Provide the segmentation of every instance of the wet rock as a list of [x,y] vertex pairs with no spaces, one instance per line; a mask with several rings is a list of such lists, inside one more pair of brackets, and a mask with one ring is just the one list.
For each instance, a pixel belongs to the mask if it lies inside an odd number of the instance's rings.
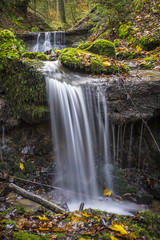
[[153,196],[156,198],[160,200],[160,184],[158,183],[156,183],[153,188],[152,191]]
[[44,54],[49,55],[51,54],[52,50],[52,49],[45,51]]
[[139,120],[143,117],[145,119],[149,118],[154,117],[154,113],[159,109],[160,101],[160,74],[155,73],[150,71],[149,70],[148,75],[143,75],[142,71],[139,72],[140,77],[133,75],[131,79],[126,79],[124,82],[117,78],[117,81],[110,81],[106,87],[106,96],[108,104],[109,110],[109,116],[111,121],[115,124],[122,124],[130,122],[134,122]]
[[136,198],[135,194],[131,193],[127,193],[122,195],[122,199],[128,201],[136,202]]
[[150,205],[152,203],[153,197],[152,195],[148,193],[144,190],[139,191],[136,195],[136,200],[138,204],[145,204]]

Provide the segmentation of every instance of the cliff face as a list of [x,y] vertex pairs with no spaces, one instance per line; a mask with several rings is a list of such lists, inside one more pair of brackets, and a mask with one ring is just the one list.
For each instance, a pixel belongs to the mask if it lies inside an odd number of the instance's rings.
[[150,118],[160,116],[160,73],[157,71],[146,71],[133,71],[130,76],[129,76],[124,80],[120,77],[115,81],[114,79],[109,82],[106,88],[106,97],[108,102],[109,112],[109,116],[111,120],[114,124],[122,124],[131,122],[135,122],[142,119],[142,118],[146,120]]

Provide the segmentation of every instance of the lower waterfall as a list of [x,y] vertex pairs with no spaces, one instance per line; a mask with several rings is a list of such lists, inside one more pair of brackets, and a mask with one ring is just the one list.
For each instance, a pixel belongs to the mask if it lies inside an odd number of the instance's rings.
[[[58,172],[56,181],[58,185],[65,189],[72,190],[77,196],[82,195],[91,197],[98,196],[98,190],[97,175],[98,167],[102,162],[104,167],[109,163],[108,142],[108,128],[107,107],[104,96],[100,90],[96,88],[93,95],[90,85],[84,86],[76,86],[66,83],[64,78],[64,81],[57,81],[57,73],[54,73],[53,73],[52,77],[47,77],[49,99],[51,118],[52,133],[58,167]],[[108,178],[107,169],[102,173],[104,176],[104,182],[109,188],[111,185],[111,180]],[[59,73],[62,77],[66,75],[63,72]],[[101,111],[103,112],[104,116],[102,119]],[[54,70],[51,68],[50,72]]]
[[67,203],[72,202],[69,208],[76,209],[79,207],[80,203],[84,201],[86,207],[98,208],[123,214],[129,213],[130,205],[125,203],[123,205],[112,201],[113,200],[103,197],[103,192],[106,187],[112,189],[112,180],[111,176],[112,170],[112,165],[110,160],[109,143],[108,119],[106,98],[101,85],[94,82],[99,80],[86,76],[82,76],[64,69],[57,61],[53,62],[47,62],[43,70],[46,77],[46,81],[49,105],[50,105],[51,124],[53,140],[53,147],[57,165],[56,174],[56,178],[53,184],[64,190],[68,194]]

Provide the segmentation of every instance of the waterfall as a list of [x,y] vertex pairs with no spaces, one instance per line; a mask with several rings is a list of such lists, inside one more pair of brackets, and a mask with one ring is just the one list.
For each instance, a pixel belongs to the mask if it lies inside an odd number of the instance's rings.
[[52,52],[55,47],[58,49],[62,49],[66,47],[65,44],[65,32],[61,31],[56,31],[52,32],[42,32],[38,33],[36,41],[33,45],[33,42],[31,45],[27,43],[24,44],[26,44],[26,48],[28,51],[37,52],[42,52],[44,53],[45,51],[52,50]]
[[[67,83],[66,73],[56,67],[56,63],[46,63],[45,71],[48,76],[46,77],[48,97],[49,99],[53,140],[58,165],[57,168],[57,175],[56,182],[61,188],[70,190],[76,193],[76,195],[84,195],[91,198],[99,195],[98,180],[98,172],[102,172],[104,182],[108,187],[112,187],[111,175],[110,173],[111,169],[109,161],[109,150],[108,143],[109,139],[108,135],[108,123],[107,106],[105,96],[101,88],[97,86],[93,88],[90,84],[86,86],[84,84],[76,86]],[[70,78],[72,75],[72,81],[74,81],[77,76],[71,73]]]

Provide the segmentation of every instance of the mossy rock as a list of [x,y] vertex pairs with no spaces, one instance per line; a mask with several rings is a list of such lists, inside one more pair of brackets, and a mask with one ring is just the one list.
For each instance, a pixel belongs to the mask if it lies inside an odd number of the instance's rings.
[[35,57],[40,53],[34,52],[26,52],[22,54],[22,57],[31,59],[35,59]]
[[118,72],[128,72],[129,70],[129,68],[125,65],[108,58],[103,57],[105,56],[100,56],[92,53],[74,48],[67,48],[62,50],[60,55],[59,57],[59,61],[65,66],[73,70],[81,71],[89,73],[98,74],[104,73],[105,74],[114,74]]
[[51,235],[48,234],[44,235],[41,236],[41,235],[32,234],[27,232],[28,231],[21,231],[15,232],[14,230],[13,235],[13,239],[16,240],[44,240],[51,239]]
[[28,163],[27,161],[24,165],[25,167],[25,172],[28,173],[33,174],[36,170],[36,169],[33,163],[28,161]]
[[118,32],[119,38],[124,39],[122,38],[127,38],[132,32],[132,26],[131,28],[132,24],[133,23],[129,22],[120,26]]
[[5,43],[13,43],[15,41],[15,37],[13,33],[11,31],[7,30],[0,30],[0,43],[1,45]]
[[21,46],[21,41],[16,40],[16,39],[14,35],[11,31],[7,30],[0,30],[0,67],[2,70],[4,63],[5,65],[6,60],[10,59],[14,60],[18,60],[20,58],[21,54],[23,51],[24,50],[22,44]]
[[49,58],[46,54],[42,53],[38,53],[40,54],[37,54],[35,59],[39,59],[40,60],[45,61],[49,60]]
[[107,57],[115,58],[115,45],[110,41],[102,39],[98,39],[100,40],[96,40],[91,46],[87,48],[87,51],[100,55],[103,55]]
[[83,50],[88,48],[92,46],[94,44],[91,42],[86,42],[79,44],[77,48]]
[[144,61],[148,63],[149,62],[155,62],[157,59],[153,56],[149,57],[146,57],[141,60]]
[[160,37],[158,35],[154,34],[153,35],[149,35],[145,37],[139,38],[141,39],[137,39],[133,42],[133,46],[137,46],[138,45],[144,50],[149,51],[154,49],[160,46]]
[[131,51],[127,50],[125,51],[121,51],[117,52],[117,58],[120,59],[126,59],[130,60],[131,59],[135,59],[139,57],[140,56],[140,52],[136,51]]
[[0,70],[1,75],[0,76],[0,82],[5,92],[6,98],[8,101],[8,105],[9,109],[8,113],[15,118],[22,119],[26,122],[31,123],[40,121],[44,119],[44,115],[48,112],[47,104],[46,91],[45,81],[42,73],[37,70],[37,66],[34,65],[34,61],[32,64],[26,62],[7,60],[7,65],[2,71]]
[[141,69],[146,70],[144,69],[148,70],[146,69],[152,69],[153,67],[153,65],[151,64],[146,63],[142,63],[140,66]]

